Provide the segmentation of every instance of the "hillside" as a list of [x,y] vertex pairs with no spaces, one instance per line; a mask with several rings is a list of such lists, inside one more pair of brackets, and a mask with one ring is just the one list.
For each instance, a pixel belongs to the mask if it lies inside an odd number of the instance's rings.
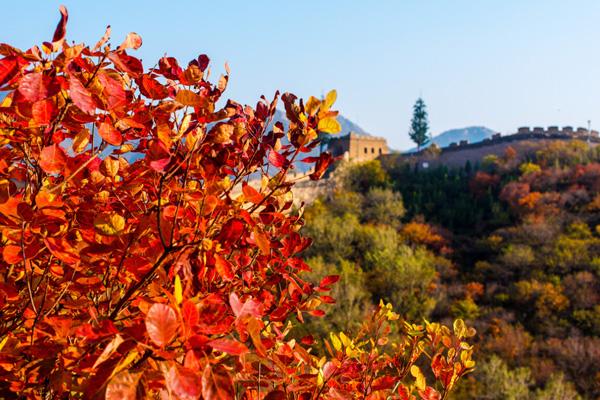
[[348,165],[335,173],[343,184],[306,208],[306,233],[315,240],[305,253],[317,282],[321,275],[339,274],[341,284],[332,295],[338,301],[330,307],[330,320],[311,321],[311,332],[350,331],[357,329],[368,308],[381,301],[394,303],[395,310],[409,320],[449,321],[460,316],[477,329],[477,369],[467,384],[458,388],[454,399],[600,399],[600,351],[600,147],[591,147],[579,141],[537,141],[535,152],[517,145],[482,164],[447,166],[432,166],[428,169],[416,169],[409,164],[381,165],[379,161]]
[[[439,147],[443,148],[448,146],[452,143],[458,143],[463,140],[466,140],[470,143],[475,143],[480,142],[487,138],[491,138],[495,131],[483,126],[472,126],[469,127],[447,130],[435,136],[430,143],[434,143]],[[417,150],[416,146],[408,151],[413,152]]]

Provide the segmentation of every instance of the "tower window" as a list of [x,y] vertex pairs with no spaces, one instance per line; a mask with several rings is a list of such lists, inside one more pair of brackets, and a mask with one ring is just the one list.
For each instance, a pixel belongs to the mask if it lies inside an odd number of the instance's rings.
[[371,153],[374,154],[375,153],[375,149],[373,148],[371,148]]
[[364,151],[364,153],[367,154],[368,152],[368,150],[365,146]]

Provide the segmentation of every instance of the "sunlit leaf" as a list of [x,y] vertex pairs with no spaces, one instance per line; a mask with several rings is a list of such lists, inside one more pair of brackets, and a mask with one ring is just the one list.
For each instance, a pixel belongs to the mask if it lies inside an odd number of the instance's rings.
[[175,311],[170,306],[159,303],[154,303],[150,309],[145,319],[146,329],[149,337],[158,347],[166,347],[174,338],[178,329],[177,318]]

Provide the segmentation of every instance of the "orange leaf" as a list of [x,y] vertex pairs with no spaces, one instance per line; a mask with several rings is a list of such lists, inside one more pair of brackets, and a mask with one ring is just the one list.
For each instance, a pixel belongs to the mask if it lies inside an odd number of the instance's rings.
[[197,107],[206,104],[206,99],[203,97],[191,91],[186,89],[182,89],[177,92],[175,100],[180,103],[187,106]]
[[228,281],[232,280],[234,276],[231,263],[224,258],[218,254],[215,254],[215,267],[220,276],[225,280]]
[[115,128],[109,123],[105,122],[102,122],[99,127],[98,131],[100,136],[108,143],[115,146],[120,146],[123,140],[121,132]]
[[244,195],[245,199],[255,204],[259,203],[263,200],[263,196],[254,188],[244,181],[242,184],[242,191]]
[[20,246],[12,245],[5,245],[2,252],[4,260],[9,264],[17,264],[21,262],[23,260],[22,253]]
[[148,335],[155,344],[160,347],[164,347],[172,341],[176,334],[178,326],[176,313],[170,306],[159,303],[154,303],[150,309],[146,317],[145,322]]
[[59,145],[55,144],[46,147],[41,151],[40,156],[39,164],[42,169],[47,173],[52,174],[57,174],[63,171],[67,160],[67,157],[62,148]]

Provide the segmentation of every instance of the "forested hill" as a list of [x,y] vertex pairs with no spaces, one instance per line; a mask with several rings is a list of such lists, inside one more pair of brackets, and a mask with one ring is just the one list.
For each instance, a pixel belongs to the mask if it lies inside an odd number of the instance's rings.
[[413,321],[423,318],[447,322],[454,318],[463,318],[478,329],[476,349],[478,367],[470,381],[460,386],[453,399],[598,399],[600,393],[600,148],[591,148],[579,141],[558,141],[547,145],[524,160],[512,149],[483,163],[451,169],[442,166],[428,170],[399,165],[385,169],[377,161],[340,167],[336,173],[344,186],[333,193],[314,202],[306,211],[306,233],[315,240],[305,255],[315,280],[332,273],[340,273],[341,279],[332,296],[338,301],[330,307],[328,318],[310,321],[313,333],[357,329],[367,309],[381,300],[393,302],[398,313]]

